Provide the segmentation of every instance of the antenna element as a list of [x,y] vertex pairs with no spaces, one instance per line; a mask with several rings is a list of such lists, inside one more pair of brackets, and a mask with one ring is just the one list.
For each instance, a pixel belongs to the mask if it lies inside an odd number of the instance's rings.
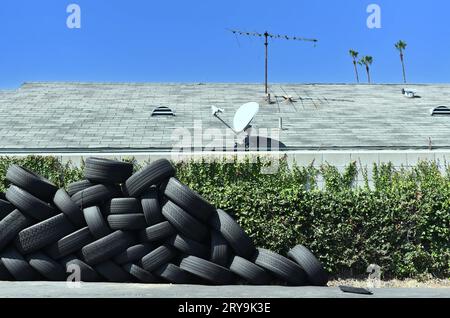
[[315,44],[319,41],[316,39],[299,37],[295,36],[279,35],[272,34],[268,32],[267,31],[263,33],[253,32],[248,32],[236,30],[230,30],[229,28],[229,31],[236,35],[247,36],[260,37],[264,37],[265,41],[264,43],[265,47],[265,94],[268,95],[268,43],[269,45],[268,38],[272,38],[288,40],[303,41],[309,42],[313,42],[315,46]]

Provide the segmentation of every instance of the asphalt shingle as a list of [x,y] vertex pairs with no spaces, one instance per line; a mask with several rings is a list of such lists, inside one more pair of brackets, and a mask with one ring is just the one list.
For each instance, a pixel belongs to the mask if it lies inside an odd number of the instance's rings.
[[[32,149],[65,151],[101,148],[117,150],[137,150],[156,151],[170,148],[178,142],[173,133],[180,129],[188,129],[184,133],[193,137],[195,127],[202,126],[205,138],[210,137],[207,129],[220,129],[225,135],[225,127],[216,119],[211,116],[211,104],[226,110],[223,117],[230,123],[238,106],[251,101],[260,102],[261,108],[253,123],[255,131],[268,128],[270,137],[278,137],[290,149],[428,149],[431,141],[434,148],[450,149],[450,117],[430,117],[430,109],[440,105],[450,105],[450,85],[407,85],[419,91],[420,98],[409,99],[401,95],[402,85],[272,84],[270,90],[274,101],[274,96],[291,95],[296,102],[285,102],[280,96],[274,104],[268,104],[264,99],[264,87],[258,84],[158,84],[56,83],[27,83],[15,91],[0,91],[0,152]],[[176,117],[151,117],[152,110],[158,106],[168,106],[175,112]],[[278,130],[280,116],[283,120],[283,130]]]

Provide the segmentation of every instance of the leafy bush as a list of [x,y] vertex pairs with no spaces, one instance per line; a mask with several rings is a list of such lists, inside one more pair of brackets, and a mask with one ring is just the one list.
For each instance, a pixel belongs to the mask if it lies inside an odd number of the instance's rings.
[[4,192],[8,184],[5,178],[8,169],[10,165],[15,164],[25,167],[36,173],[45,177],[60,187],[64,187],[65,185],[74,181],[75,180],[79,180],[83,178],[83,167],[76,167],[70,162],[63,164],[57,157],[49,156],[36,156],[14,157],[4,157],[0,157],[0,192]]
[[[373,184],[369,185],[367,173],[353,162],[341,173],[334,167],[326,164],[321,167],[289,167],[285,158],[280,160],[278,173],[274,174],[264,174],[262,169],[269,164],[268,160],[259,158],[257,162],[251,163],[248,158],[244,160],[224,161],[193,161],[177,163],[178,178],[197,191],[217,206],[234,215],[259,246],[269,248],[284,254],[289,248],[300,243],[309,247],[320,259],[334,276],[343,277],[364,275],[368,265],[374,263],[381,265],[385,278],[418,278],[428,275],[450,278],[450,168],[442,173],[438,164],[434,162],[422,162],[410,169],[395,169],[392,164],[373,165]],[[22,158],[0,157],[0,191],[4,191],[7,184],[4,179],[7,167],[12,163],[23,165],[48,178],[60,186],[82,179],[82,170],[69,163],[63,164],[57,158],[31,156]],[[357,186],[355,180],[360,171],[366,180],[363,186]],[[324,188],[318,186],[318,176],[323,178]],[[134,163],[133,157],[126,160]]]
[[[364,275],[368,264],[375,263],[381,266],[386,278],[420,277],[429,274],[439,277],[450,277],[450,173],[442,174],[436,162],[422,162],[412,169],[395,170],[391,164],[375,165],[372,188],[367,180],[367,171],[362,171],[366,179],[365,186],[359,187],[355,185],[359,170],[356,163],[351,163],[342,174],[334,167],[325,165],[317,169],[313,167],[300,168],[295,166],[289,169],[286,160],[282,160],[278,174],[265,175],[260,172],[266,163],[260,161],[253,164],[242,162],[190,162],[178,164],[178,177],[219,207],[235,215],[240,223],[259,245],[285,254],[290,247],[300,243],[312,249],[330,272],[338,276],[355,276]],[[319,174],[323,177],[324,188],[320,189],[317,182]]]

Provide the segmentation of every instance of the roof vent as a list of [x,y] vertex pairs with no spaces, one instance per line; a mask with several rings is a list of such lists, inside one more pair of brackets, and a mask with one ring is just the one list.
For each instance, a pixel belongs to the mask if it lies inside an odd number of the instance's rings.
[[450,114],[450,108],[446,106],[439,106],[431,110],[431,116],[449,116]]
[[153,111],[151,116],[175,116],[175,114],[169,107],[163,106],[159,106],[161,107],[156,107]]
[[415,98],[417,94],[417,92],[415,90],[407,88],[403,88],[402,90],[402,94],[406,97],[411,98]]

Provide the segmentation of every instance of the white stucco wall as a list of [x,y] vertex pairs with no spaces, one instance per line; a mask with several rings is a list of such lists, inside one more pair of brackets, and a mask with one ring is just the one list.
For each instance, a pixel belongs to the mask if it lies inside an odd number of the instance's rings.
[[[374,163],[378,164],[383,163],[392,162],[395,167],[410,167],[415,165],[421,160],[435,161],[439,163],[442,171],[445,171],[446,163],[450,163],[450,150],[420,151],[415,150],[407,151],[397,151],[393,150],[379,151],[358,151],[296,151],[281,153],[268,153],[246,152],[235,153],[231,152],[225,153],[211,152],[184,154],[166,152],[144,153],[40,153],[37,155],[46,155],[59,156],[64,163],[70,161],[75,165],[81,165],[82,159],[92,156],[110,158],[110,159],[128,157],[134,157],[140,163],[165,158],[177,161],[181,160],[206,158],[210,159],[219,158],[229,158],[236,155],[240,157],[260,155],[271,156],[282,156],[286,155],[290,164],[295,163],[300,166],[310,166],[313,162],[315,166],[319,166],[325,163],[335,166],[341,171],[351,162],[355,161],[368,170],[369,181],[371,181],[372,169]],[[5,154],[12,156],[25,156],[31,153],[25,154]],[[362,184],[363,178],[361,172],[357,182]]]

